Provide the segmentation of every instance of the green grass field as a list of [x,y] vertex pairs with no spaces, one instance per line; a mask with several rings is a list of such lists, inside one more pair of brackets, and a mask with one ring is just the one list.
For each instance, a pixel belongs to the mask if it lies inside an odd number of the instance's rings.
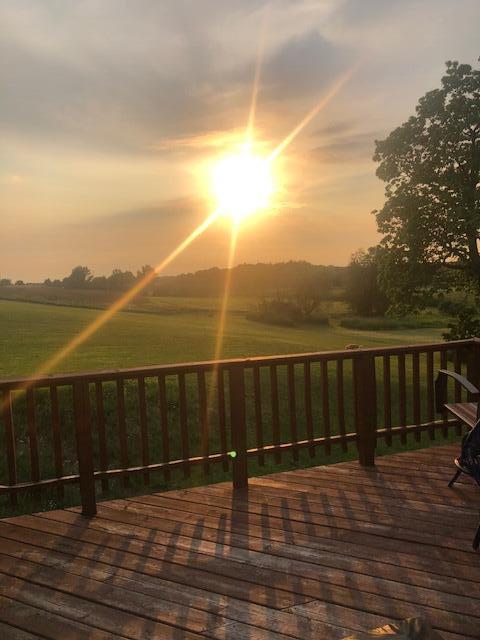
[[[163,305],[170,310],[166,313],[121,312],[58,366],[56,370],[64,372],[84,371],[213,359],[219,319],[219,301],[208,299],[154,299],[153,303],[158,309]],[[342,327],[335,316],[328,327],[313,324],[296,328],[272,326],[254,322],[245,318],[245,312],[252,303],[251,299],[236,298],[231,301],[231,311],[228,315],[224,337],[222,358],[342,349],[350,343],[366,346],[379,346],[426,342],[441,340],[441,328],[424,328],[392,329],[372,331]],[[99,315],[100,310],[0,300],[0,377],[11,377],[29,375]],[[333,308],[338,314],[338,303],[334,303]]]
[[[169,299],[150,300],[157,309],[155,313],[121,312],[58,366],[56,370],[64,372],[87,371],[213,359],[219,319],[219,301],[208,299]],[[388,330],[357,329],[341,327],[340,320],[346,310],[338,303],[333,303],[331,323],[327,326],[311,324],[298,328],[271,326],[247,320],[244,314],[252,303],[251,299],[234,298],[227,319],[222,358],[343,349],[349,342],[365,346],[381,346],[440,341],[442,329],[430,327],[395,329],[387,322]],[[97,317],[101,311],[85,308],[0,300],[0,377],[7,378],[31,374],[86,326]],[[251,459],[250,472],[256,474],[356,457],[355,445],[351,444],[347,453],[335,446],[330,457],[319,447],[313,459],[303,450],[297,463],[293,460],[291,452],[284,454],[281,466],[268,454],[264,468]],[[42,477],[54,477],[50,405],[48,395],[39,392],[36,400]],[[77,468],[71,397],[66,388],[60,400],[65,473],[76,473]],[[132,464],[141,464],[138,412],[138,393],[135,383],[127,382],[125,389],[128,439]],[[19,481],[26,481],[31,477],[24,397],[15,402],[15,417]],[[153,379],[146,382],[147,402],[152,462],[162,460],[158,387]],[[104,388],[108,446],[111,466],[120,467],[115,385],[106,384]],[[168,486],[160,473],[152,474],[151,491],[229,479],[219,464],[206,479],[200,469],[194,469],[191,478],[185,480],[180,473],[174,473]],[[167,405],[172,458],[181,457],[179,427],[178,380],[167,379]],[[196,375],[187,376],[188,418],[191,455],[200,454],[199,415]],[[280,367],[278,373],[281,436],[283,441],[291,440],[286,371]],[[265,444],[272,443],[272,414],[268,368],[262,371],[261,381]],[[322,376],[318,365],[312,366],[312,403],[316,437],[324,434],[319,380]],[[59,507],[55,489],[45,493],[40,503],[34,502],[28,493],[21,497],[18,512]],[[300,440],[307,437],[303,401],[303,373],[301,367],[295,370],[298,430]],[[347,365],[344,378],[347,431],[355,431],[351,369]],[[247,375],[247,416],[249,447],[256,446],[253,393],[251,376]],[[147,491],[139,477],[132,480],[131,489],[125,489],[119,481],[112,481],[104,498]],[[334,363],[332,363],[329,397],[332,434],[338,433]],[[215,408],[210,414],[211,425],[210,452],[219,451],[218,415]],[[78,489],[66,486],[65,504],[78,504]],[[382,391],[379,377],[378,420],[382,424]],[[412,420],[411,386],[407,394],[408,420]],[[398,402],[393,398],[393,424],[398,424]],[[13,513],[4,499],[0,504],[0,514]],[[6,473],[5,460],[0,456],[0,484]],[[425,365],[422,361],[421,378],[421,395],[425,397],[424,373]],[[408,448],[428,443],[423,436],[420,444],[409,438]],[[407,359],[407,380],[411,383],[411,363]],[[395,440],[391,451],[405,447]],[[397,385],[396,371],[392,371],[392,387]],[[98,445],[95,432],[96,463],[98,469]],[[379,443],[379,452],[388,452],[384,443]],[[0,439],[4,436],[0,417]],[[161,313],[162,305],[169,312]],[[328,305],[322,312],[329,313]]]

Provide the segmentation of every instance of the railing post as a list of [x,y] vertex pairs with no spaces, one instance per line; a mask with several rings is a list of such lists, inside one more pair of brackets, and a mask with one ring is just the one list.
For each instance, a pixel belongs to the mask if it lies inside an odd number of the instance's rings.
[[376,388],[375,361],[374,356],[367,353],[363,353],[354,357],[353,364],[355,399],[355,408],[357,440],[357,446],[360,465],[368,467],[372,467],[375,463],[376,431],[377,425]]
[[[467,378],[475,387],[480,388],[480,340],[477,338],[472,339],[467,351]],[[469,396],[469,402],[471,399]]]
[[233,490],[248,490],[247,434],[245,400],[245,392],[244,369],[242,364],[235,364],[229,368],[229,389],[230,403],[232,455],[233,481]]
[[80,481],[80,489],[82,508],[82,515],[90,517],[96,515],[96,499],[94,474],[93,453],[90,413],[90,403],[88,382],[82,381],[75,381],[73,385],[74,409],[76,441]]

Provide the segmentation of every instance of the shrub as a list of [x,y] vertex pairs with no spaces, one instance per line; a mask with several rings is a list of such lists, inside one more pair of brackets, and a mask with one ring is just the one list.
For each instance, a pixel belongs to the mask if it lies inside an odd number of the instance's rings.
[[287,326],[292,327],[304,323],[312,323],[326,325],[329,321],[327,316],[319,315],[305,314],[302,305],[296,300],[278,298],[261,301],[255,309],[247,314],[247,319],[259,322],[281,326]]
[[265,323],[283,326],[295,326],[299,319],[298,314],[298,309],[294,303],[277,299],[272,300],[265,300],[259,303],[256,309],[247,314],[247,319]]
[[340,321],[340,325],[345,328],[359,330],[371,331],[388,330],[415,329],[422,328],[443,328],[446,324],[444,320],[440,318],[422,317],[409,317],[397,318],[388,316],[386,317],[353,317],[345,318]]
[[470,306],[465,306],[460,310],[458,311],[456,319],[447,324],[448,331],[442,334],[442,336],[446,341],[466,339],[480,336],[480,317],[477,310]]

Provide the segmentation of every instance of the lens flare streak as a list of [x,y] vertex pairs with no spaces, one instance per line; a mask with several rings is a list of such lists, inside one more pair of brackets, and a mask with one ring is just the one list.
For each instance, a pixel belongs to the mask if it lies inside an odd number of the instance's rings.
[[332,86],[327,93],[320,100],[304,117],[271,153],[268,157],[269,161],[273,162],[291,143],[308,124],[318,115],[320,111],[324,109],[338,93],[348,81],[359,66],[359,62],[344,73]]
[[148,273],[112,305],[102,313],[91,323],[86,327],[65,346],[48,360],[33,374],[32,379],[25,384],[24,390],[36,381],[46,375],[108,322],[116,313],[122,309],[133,299],[182,252],[197,238],[207,230],[221,213],[217,210],[212,213],[181,242],[167,257],[154,268],[154,270]]

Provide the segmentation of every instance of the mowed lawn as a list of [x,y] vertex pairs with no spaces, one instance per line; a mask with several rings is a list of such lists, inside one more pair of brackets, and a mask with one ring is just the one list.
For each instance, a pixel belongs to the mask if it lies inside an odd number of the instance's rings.
[[[218,304],[200,306],[196,304],[189,310],[184,300],[175,311],[175,299],[169,298],[165,304],[169,311],[163,314],[120,312],[87,341],[56,367],[56,371],[69,372],[128,367],[213,359],[219,322]],[[232,301],[232,311],[227,317],[222,353],[223,358],[343,349],[349,343],[371,346],[393,345],[436,341],[440,341],[442,330],[437,328],[381,331],[365,331],[341,328],[335,320],[328,326],[314,324],[296,328],[271,326],[247,320],[241,302],[237,299]],[[0,378],[30,375],[56,352],[64,346],[100,314],[99,310],[0,300]]]

